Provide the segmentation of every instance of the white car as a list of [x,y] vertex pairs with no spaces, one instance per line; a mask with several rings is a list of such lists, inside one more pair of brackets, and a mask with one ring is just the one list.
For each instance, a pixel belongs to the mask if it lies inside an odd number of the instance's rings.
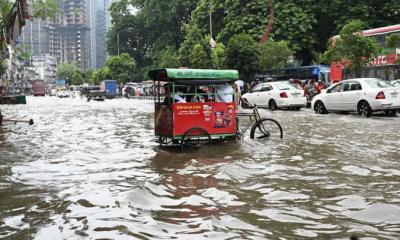
[[400,88],[400,79],[396,80],[395,80],[391,82],[391,85],[397,88]]
[[288,109],[294,109],[298,110],[306,105],[307,101],[304,95],[304,90],[299,89],[292,85],[287,82],[268,82],[264,83],[261,83],[257,85],[248,93],[242,95],[243,103],[244,107],[249,104],[263,107],[267,107],[273,110],[285,108]]
[[311,105],[312,109],[314,109],[316,113],[323,114],[327,113],[330,111],[337,111],[350,112],[357,111],[361,116],[370,117],[374,111],[385,111],[386,114],[394,116],[400,107],[400,89],[394,87],[381,79],[371,78],[360,78],[356,79],[344,80],[331,86],[318,95],[313,98]]
[[69,91],[65,90],[58,90],[57,95],[58,98],[68,98],[69,96]]

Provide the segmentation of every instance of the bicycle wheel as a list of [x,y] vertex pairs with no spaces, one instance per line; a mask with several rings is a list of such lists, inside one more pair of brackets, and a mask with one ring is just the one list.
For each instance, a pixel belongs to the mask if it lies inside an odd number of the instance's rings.
[[183,136],[181,140],[181,151],[184,152],[190,151],[198,148],[211,142],[211,138],[207,131],[202,128],[192,128],[188,130],[187,130]]
[[252,139],[256,138],[257,139],[262,139],[266,138],[273,139],[282,139],[283,137],[283,131],[281,125],[275,120],[273,119],[263,118],[253,124],[250,134],[250,138]]

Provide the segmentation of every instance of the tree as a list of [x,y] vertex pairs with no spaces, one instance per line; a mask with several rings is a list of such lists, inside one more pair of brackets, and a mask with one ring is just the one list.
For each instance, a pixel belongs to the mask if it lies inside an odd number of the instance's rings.
[[200,29],[201,28],[198,28],[196,24],[186,24],[183,26],[185,35],[185,39],[181,45],[180,49],[179,50],[179,55],[180,61],[183,66],[188,66],[190,65],[190,61],[189,57],[193,49],[196,44],[202,44],[203,39],[203,35]]
[[243,33],[234,36],[230,39],[228,43],[225,51],[226,55],[226,61],[227,67],[238,70],[244,80],[249,81],[254,80],[254,74],[258,71],[259,67],[259,61],[260,49],[258,43],[249,35]]
[[158,55],[159,62],[158,66],[162,68],[176,68],[180,66],[181,65],[180,62],[179,58],[178,53],[177,51],[174,51],[172,47],[170,47],[165,50],[166,51],[161,52],[159,56]]
[[390,48],[400,48],[400,33],[396,33],[386,37],[387,45]]
[[3,50],[6,46],[6,44],[10,44],[18,38],[22,29],[25,24],[25,19],[36,18],[38,17],[43,18],[52,17],[59,13],[58,8],[55,0],[29,0],[23,1],[15,0],[14,3],[7,0],[0,0],[0,31],[2,36],[0,39],[0,50]]
[[209,68],[209,58],[206,51],[201,44],[196,44],[193,48],[192,52],[190,55],[190,67],[192,68],[205,69]]
[[109,79],[112,79],[112,77],[110,73],[110,69],[106,66],[103,67],[92,72],[91,79],[91,83],[95,85],[99,85],[101,81]]
[[[117,47],[116,35],[121,30],[128,28],[133,28],[133,31],[125,31],[120,33],[120,46],[121,52],[128,52],[136,61],[139,74],[143,72],[142,68],[147,68],[150,66],[159,66],[160,62],[158,56],[162,55],[165,50],[171,47],[175,52],[179,49],[184,39],[183,30],[183,25],[189,22],[192,10],[196,7],[197,0],[170,0],[166,1],[152,0],[131,0],[127,1],[121,1],[114,3],[111,8],[111,13],[114,25],[107,35],[107,46],[109,53],[115,54]],[[135,14],[133,14],[127,10],[133,8],[137,10]],[[142,74],[141,78],[145,77]]]
[[261,47],[260,66],[260,70],[264,71],[270,69],[279,69],[285,67],[290,59],[291,59],[293,55],[293,50],[289,49],[288,44],[284,41],[280,41],[278,42],[269,40],[266,44],[265,44]]
[[244,33],[249,34],[254,40],[258,41],[261,37],[263,33],[265,26],[268,20],[268,14],[265,10],[266,0],[241,1],[242,0],[225,0],[226,14],[223,18],[224,25],[220,32],[218,33],[217,40],[225,43],[233,36],[237,34]]
[[[136,64],[134,60],[126,53],[124,53],[118,56],[113,56],[108,59],[105,65],[107,68],[104,69],[104,71],[108,71],[109,70],[109,75],[112,79],[116,80],[121,83],[125,83],[133,80],[135,76]],[[102,76],[107,76],[108,72],[102,72]]]
[[56,75],[58,79],[63,79],[68,80],[68,84],[71,85],[81,85],[83,82],[83,77],[81,72],[77,67],[75,63],[64,63],[57,66],[57,70]]
[[373,38],[366,37],[361,34],[362,30],[367,28],[364,22],[358,20],[354,20],[345,25],[340,32],[340,37],[334,40],[329,43],[328,48],[324,55],[328,62],[341,62],[345,61],[348,65],[348,68],[356,72],[356,76],[360,76],[361,72],[361,68],[367,65],[373,58],[377,56],[380,51],[380,48],[376,40]]
[[[191,52],[196,44],[203,44],[203,37],[210,33],[210,22],[209,15],[212,14],[213,37],[218,44],[223,43],[226,47],[230,38],[237,34],[244,33],[249,34],[256,42],[260,40],[266,27],[270,38],[278,42],[285,41],[294,53],[294,61],[306,66],[314,62],[320,63],[320,56],[326,49],[328,40],[339,33],[343,26],[351,20],[363,20],[372,28],[398,24],[400,12],[400,1],[396,0],[379,1],[373,0],[325,0],[321,1],[311,0],[254,0],[250,1],[238,0],[126,0],[113,3],[111,9],[113,24],[107,35],[107,47],[110,55],[117,55],[117,33],[120,32],[120,51],[125,52],[134,58],[137,65],[137,71],[141,77],[146,69],[166,64],[163,58],[168,56],[164,53],[179,51],[179,63],[184,66],[188,66]],[[128,31],[120,31],[128,28],[133,28]],[[269,14],[272,8],[274,14]],[[136,9],[135,14],[130,10]],[[208,49],[206,54],[210,55]]]
[[[396,33],[386,37],[387,44],[389,48],[400,48],[400,33]],[[397,60],[396,58],[395,64],[397,64],[397,66],[395,66],[395,78],[400,78],[400,54],[397,54]],[[396,54],[396,50],[394,50],[395,52]]]
[[226,64],[225,45],[222,43],[217,43],[216,47],[212,50],[212,62],[213,68],[218,69],[224,69],[226,65]]
[[278,1],[274,1],[275,17],[272,34],[273,39],[277,41],[283,40],[287,42],[290,49],[294,51],[297,59],[300,59],[303,65],[309,65],[314,58],[318,55],[317,39],[317,35],[314,29],[317,24],[317,19],[315,13],[320,9],[314,10],[315,1],[309,0],[302,0],[293,4],[293,1],[287,0],[280,0]]

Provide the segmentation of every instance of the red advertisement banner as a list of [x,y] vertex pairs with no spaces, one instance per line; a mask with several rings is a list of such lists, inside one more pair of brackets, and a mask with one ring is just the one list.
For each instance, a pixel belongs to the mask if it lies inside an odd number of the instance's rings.
[[203,102],[205,103],[176,103],[172,105],[173,111],[173,135],[182,135],[188,130],[195,127],[204,129],[210,134],[235,134],[236,130],[235,103],[230,103]]

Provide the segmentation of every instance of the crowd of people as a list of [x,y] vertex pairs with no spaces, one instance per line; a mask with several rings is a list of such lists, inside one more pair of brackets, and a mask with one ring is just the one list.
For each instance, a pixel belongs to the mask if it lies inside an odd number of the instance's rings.
[[315,95],[319,94],[322,90],[326,88],[325,84],[320,80],[315,81],[313,78],[302,85],[299,86],[305,91],[305,95],[307,98],[307,100],[311,101]]
[[230,84],[218,85],[215,86],[215,89],[211,89],[207,87],[203,88],[196,88],[192,86],[188,87],[178,86],[173,90],[171,84],[166,84],[162,87],[164,87],[165,96],[164,100],[164,104],[176,103],[199,102],[224,102],[229,103],[234,101],[235,89]]

